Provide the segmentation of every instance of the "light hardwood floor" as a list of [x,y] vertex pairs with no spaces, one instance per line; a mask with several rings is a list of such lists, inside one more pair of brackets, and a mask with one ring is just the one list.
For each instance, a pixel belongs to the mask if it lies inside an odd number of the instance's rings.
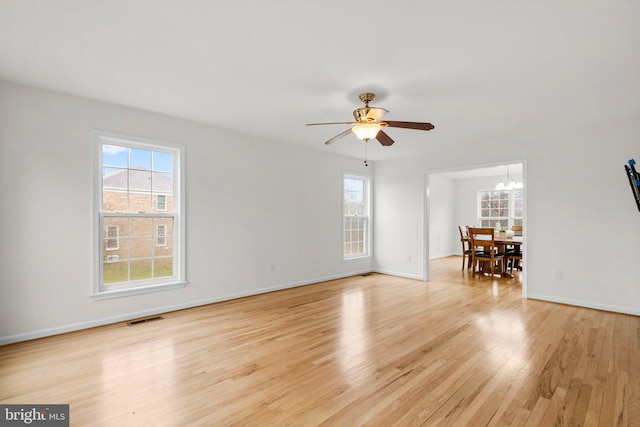
[[69,403],[73,426],[193,426],[373,425],[377,426],[462,425],[563,425],[640,426],[640,317],[521,299],[519,279],[472,278],[468,272],[461,272],[459,256],[431,262],[432,279],[429,283],[377,274],[348,278],[164,314],[165,319],[133,326],[118,324],[0,347],[0,403]]

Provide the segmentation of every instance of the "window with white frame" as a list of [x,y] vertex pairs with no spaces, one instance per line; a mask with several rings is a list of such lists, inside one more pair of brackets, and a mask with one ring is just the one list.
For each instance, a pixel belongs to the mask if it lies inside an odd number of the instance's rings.
[[166,205],[166,201],[167,195],[163,194],[158,194],[156,197],[157,203],[156,203],[158,212],[159,211],[166,211],[167,207]]
[[167,229],[167,225],[165,224],[158,224],[157,227],[157,240],[156,242],[157,246],[166,246],[167,244],[166,235]]
[[509,228],[515,225],[522,225],[523,213],[523,189],[512,189],[510,190],[495,190],[479,191],[478,196],[478,223],[483,227],[495,227],[498,221],[502,227]]
[[119,227],[111,225],[106,227],[105,245],[105,249],[109,251],[114,250],[119,250]]
[[345,259],[368,256],[370,252],[370,215],[369,178],[363,176],[345,175],[343,189],[343,254]]
[[96,160],[98,172],[96,178],[96,218],[99,230],[96,248],[96,276],[93,296],[97,298],[129,295],[184,286],[184,224],[182,175],[183,148],[179,145],[96,132]]

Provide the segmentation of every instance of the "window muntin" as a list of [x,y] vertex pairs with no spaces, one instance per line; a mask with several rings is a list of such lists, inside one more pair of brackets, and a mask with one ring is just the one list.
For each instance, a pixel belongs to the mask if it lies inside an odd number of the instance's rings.
[[97,209],[100,228],[105,231],[98,246],[96,284],[94,288],[94,295],[121,291],[159,289],[167,285],[184,284],[183,232],[180,174],[182,149],[178,146],[126,137],[113,137],[98,133],[97,142],[98,161],[99,167]]
[[495,227],[496,223],[500,222],[501,227],[508,228],[514,225],[522,225],[523,213],[523,189],[513,189],[511,190],[497,190],[479,191],[478,196],[478,223],[483,227]]
[[343,255],[345,259],[368,256],[370,251],[370,233],[369,226],[370,222],[369,213],[369,178],[361,176],[345,175],[344,179],[343,190]]

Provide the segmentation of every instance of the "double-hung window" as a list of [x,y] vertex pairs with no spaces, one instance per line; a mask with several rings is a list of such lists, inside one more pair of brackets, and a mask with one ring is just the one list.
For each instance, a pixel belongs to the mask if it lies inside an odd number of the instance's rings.
[[97,299],[137,294],[185,286],[183,171],[183,146],[130,137],[96,132],[96,158],[97,167],[95,204],[96,208],[96,270],[93,296]]
[[514,225],[522,225],[523,213],[523,189],[497,190],[479,191],[478,198],[478,223],[483,227],[495,227],[499,221],[501,227],[508,228]]
[[348,259],[368,256],[370,253],[370,185],[368,177],[352,175],[345,175],[343,189],[343,253],[344,259]]

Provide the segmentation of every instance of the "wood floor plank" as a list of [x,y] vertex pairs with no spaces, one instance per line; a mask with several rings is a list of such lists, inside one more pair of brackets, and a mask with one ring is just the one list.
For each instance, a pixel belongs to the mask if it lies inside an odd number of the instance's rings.
[[519,277],[512,279],[475,276],[461,270],[459,256],[432,261],[430,283],[378,274],[340,279],[163,314],[164,319],[128,327],[122,323],[0,347],[0,403],[70,403],[72,425],[181,425],[245,426],[253,425],[332,426],[357,425],[384,426],[449,425],[521,426],[526,425],[640,425],[640,321],[639,317],[522,299]]

